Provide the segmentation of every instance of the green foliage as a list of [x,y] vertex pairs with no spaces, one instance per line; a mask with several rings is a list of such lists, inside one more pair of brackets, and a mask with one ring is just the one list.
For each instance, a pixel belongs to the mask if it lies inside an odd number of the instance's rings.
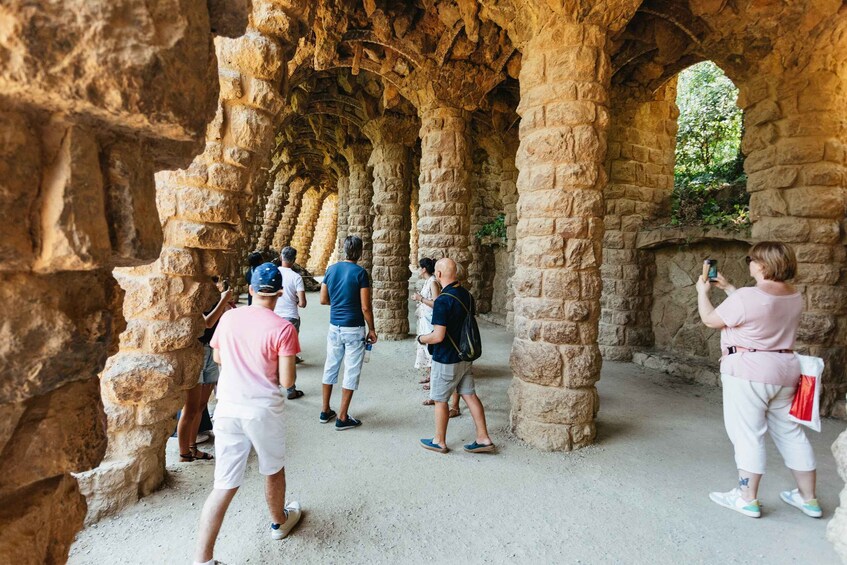
[[476,232],[475,236],[478,240],[487,237],[501,238],[505,241],[506,235],[505,214],[500,214],[493,220],[483,225],[480,230]]
[[708,61],[692,66],[679,74],[677,101],[679,111],[674,189],[672,199],[672,225],[704,225],[728,228],[749,225],[749,196],[746,190],[746,177],[743,173],[743,156],[740,150],[743,123],[741,110],[736,105],[738,91],[719,67]]

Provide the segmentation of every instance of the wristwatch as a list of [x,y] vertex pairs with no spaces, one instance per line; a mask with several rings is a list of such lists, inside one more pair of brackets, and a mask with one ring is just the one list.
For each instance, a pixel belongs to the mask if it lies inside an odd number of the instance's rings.
[[415,337],[418,344],[423,345],[423,343],[421,341],[421,336],[419,335]]

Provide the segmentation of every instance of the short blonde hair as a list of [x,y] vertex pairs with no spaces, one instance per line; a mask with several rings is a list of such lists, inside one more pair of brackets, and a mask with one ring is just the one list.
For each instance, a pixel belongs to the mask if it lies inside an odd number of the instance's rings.
[[760,264],[762,268],[762,273],[765,279],[782,282],[794,278],[797,268],[797,262],[795,254],[792,248],[780,242],[766,241],[757,243],[751,247],[749,254],[750,258]]

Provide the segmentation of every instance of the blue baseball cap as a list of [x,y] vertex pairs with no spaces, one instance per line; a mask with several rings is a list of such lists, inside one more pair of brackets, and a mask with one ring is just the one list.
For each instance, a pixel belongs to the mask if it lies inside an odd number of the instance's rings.
[[282,276],[277,266],[270,262],[266,262],[254,268],[250,283],[255,293],[264,296],[275,296],[282,288]]

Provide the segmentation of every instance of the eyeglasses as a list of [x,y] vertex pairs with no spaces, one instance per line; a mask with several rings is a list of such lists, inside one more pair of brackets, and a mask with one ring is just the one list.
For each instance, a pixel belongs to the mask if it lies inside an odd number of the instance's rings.
[[752,257],[748,256],[746,256],[745,259],[745,261],[748,265],[752,263],[754,260]]

